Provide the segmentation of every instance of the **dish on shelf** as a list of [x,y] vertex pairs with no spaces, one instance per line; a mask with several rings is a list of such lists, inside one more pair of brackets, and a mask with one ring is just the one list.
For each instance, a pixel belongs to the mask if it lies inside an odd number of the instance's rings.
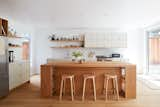
[[9,43],[8,46],[11,47],[22,47],[20,45],[16,44]]

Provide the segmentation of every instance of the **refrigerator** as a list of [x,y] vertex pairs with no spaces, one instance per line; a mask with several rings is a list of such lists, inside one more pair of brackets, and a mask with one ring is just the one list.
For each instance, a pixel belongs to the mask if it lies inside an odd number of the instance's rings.
[[2,36],[0,36],[0,97],[4,97],[4,96],[8,95],[9,91],[9,66],[8,57],[8,53],[7,46],[8,48],[7,44],[8,46],[7,42],[7,38]]

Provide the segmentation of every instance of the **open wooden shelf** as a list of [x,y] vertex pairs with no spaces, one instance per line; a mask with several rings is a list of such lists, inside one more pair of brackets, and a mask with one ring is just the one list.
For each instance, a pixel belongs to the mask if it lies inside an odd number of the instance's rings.
[[9,46],[9,48],[21,48],[23,46]]
[[24,38],[26,37],[22,37],[14,36],[6,36],[9,38],[18,38],[16,39],[20,38],[18,39]]
[[0,18],[0,36],[7,36],[8,32],[8,21],[4,19]]
[[67,46],[68,45],[64,46],[54,46],[50,48],[54,48],[65,49],[72,49],[85,48],[81,46],[84,45],[84,40],[83,39],[81,40],[71,40],[65,39],[67,40],[49,40],[52,42],[63,42],[61,43],[65,42],[69,43],[76,42],[83,44],[79,46],[73,46],[75,45],[71,46],[73,45],[69,45]]
[[53,42],[85,42],[82,40],[50,40]]
[[52,47],[50,48],[55,48],[68,49],[74,49],[83,48],[85,47]]

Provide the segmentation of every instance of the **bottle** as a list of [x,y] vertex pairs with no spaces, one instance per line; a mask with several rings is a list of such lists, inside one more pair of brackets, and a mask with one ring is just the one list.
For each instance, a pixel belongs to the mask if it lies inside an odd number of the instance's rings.
[[55,35],[53,34],[51,39],[54,40],[55,40]]

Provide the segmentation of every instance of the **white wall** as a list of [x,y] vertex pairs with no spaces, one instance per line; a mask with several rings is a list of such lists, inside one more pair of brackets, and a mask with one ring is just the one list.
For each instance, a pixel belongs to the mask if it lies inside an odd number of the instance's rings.
[[[103,30],[97,29],[68,29],[57,29],[46,27],[44,28],[36,27],[35,31],[36,39],[33,45],[36,52],[34,56],[35,56],[36,64],[36,73],[39,73],[40,71],[40,65],[46,63],[46,59],[49,58],[58,58],[60,59],[68,57],[68,54],[70,54],[76,49],[62,49],[50,48],[54,43],[49,41],[48,37],[51,33],[55,33],[60,34],[60,33],[65,34],[70,34],[68,33],[74,34],[88,32],[93,31],[102,32],[109,31],[113,31],[116,29],[101,29]],[[91,50],[95,51],[97,55],[105,55],[109,54],[113,52],[118,52],[123,54],[125,58],[128,58],[130,62],[136,64],[138,73],[142,72],[142,71],[144,67],[144,54],[143,56],[144,50],[144,34],[143,29],[131,29],[133,30],[128,30],[126,31],[128,35],[128,48],[126,49],[78,49],[86,53]]]
[[127,31],[128,33],[128,47],[124,53],[126,57],[127,57],[131,60],[129,61],[137,65],[137,72],[139,73],[143,73],[145,71],[146,67],[145,57],[146,57],[144,53],[145,53],[145,38],[144,40],[145,36],[145,33],[143,29],[134,29],[136,30],[131,30]]

